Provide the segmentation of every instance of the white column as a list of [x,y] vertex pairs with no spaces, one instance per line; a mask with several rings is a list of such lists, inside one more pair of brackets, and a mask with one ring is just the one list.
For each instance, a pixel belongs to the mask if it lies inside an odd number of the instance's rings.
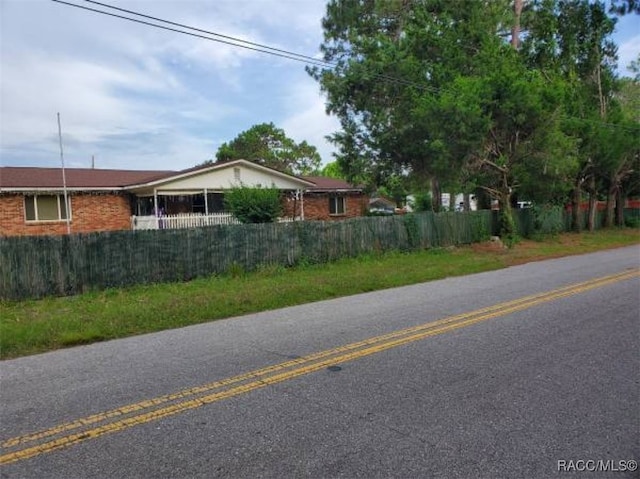
[[155,223],[156,229],[159,229],[159,217],[158,198],[157,189],[154,188],[154,209]]
[[300,197],[300,207],[301,215],[300,213],[301,220],[305,221],[304,220],[304,190],[298,190],[298,193]]

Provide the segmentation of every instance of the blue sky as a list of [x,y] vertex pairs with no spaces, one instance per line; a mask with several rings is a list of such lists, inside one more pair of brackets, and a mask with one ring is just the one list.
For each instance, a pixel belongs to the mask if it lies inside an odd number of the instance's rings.
[[[98,168],[152,169],[184,169],[213,158],[219,146],[256,123],[273,122],[297,141],[306,140],[317,147],[325,163],[332,160],[333,147],[323,137],[339,129],[337,120],[326,115],[318,84],[306,74],[301,63],[94,14],[46,0],[0,0],[0,165],[5,166],[60,166],[56,112],[61,113],[65,163],[71,167],[90,167],[92,155]],[[110,4],[197,27],[315,57],[322,39],[321,21],[326,0],[104,0]],[[626,65],[640,53],[640,31],[638,17],[629,15],[620,21],[615,38],[619,47],[620,66]],[[69,0],[86,6],[81,0]]]

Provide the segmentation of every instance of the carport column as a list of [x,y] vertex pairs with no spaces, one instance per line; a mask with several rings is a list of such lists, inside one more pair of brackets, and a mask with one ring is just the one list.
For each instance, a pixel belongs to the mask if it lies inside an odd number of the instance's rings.
[[[297,195],[299,196],[300,200],[300,217],[303,222],[304,220],[304,190],[297,190]],[[295,211],[294,213],[294,218],[295,216]]]
[[159,229],[159,216],[158,201],[158,197],[157,190],[158,189],[154,188],[154,209],[155,223],[156,229]]
[[205,188],[203,191],[204,197],[205,211],[205,215],[207,215],[209,214],[208,205],[207,193],[207,189]]

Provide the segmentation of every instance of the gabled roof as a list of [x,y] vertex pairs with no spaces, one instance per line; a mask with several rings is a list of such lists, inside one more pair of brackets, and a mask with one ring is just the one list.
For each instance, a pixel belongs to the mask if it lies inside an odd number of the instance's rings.
[[128,185],[133,188],[157,186],[174,181],[195,176],[214,171],[240,166],[264,172],[269,175],[275,176],[296,182],[305,187],[313,187],[315,184],[304,178],[295,176],[290,174],[246,160],[240,159],[227,162],[216,163],[201,165],[180,171],[174,172],[170,175],[156,178],[145,182],[140,182],[134,185]]
[[376,196],[378,197],[371,198],[369,202],[370,207],[371,206],[389,206],[393,208],[397,207],[396,206],[396,202],[390,199],[383,196]]

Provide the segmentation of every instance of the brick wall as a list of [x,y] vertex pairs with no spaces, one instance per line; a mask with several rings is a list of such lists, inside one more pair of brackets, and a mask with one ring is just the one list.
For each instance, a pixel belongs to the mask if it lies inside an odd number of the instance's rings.
[[[346,204],[345,215],[329,215],[329,198],[336,194],[306,192],[304,196],[304,216],[305,220],[322,220],[327,221],[344,219],[362,216],[368,203],[367,197],[360,193],[352,193],[341,195],[345,198]],[[292,211],[292,207],[286,208],[293,203],[289,202],[285,207],[285,214],[290,216]]]
[[[103,231],[125,230],[130,229],[130,208],[128,196],[124,194],[110,193],[103,194],[70,194],[71,208],[71,233],[81,233]],[[25,219],[24,198],[23,194],[1,194],[0,199],[0,236],[50,235],[63,234],[67,232],[66,221],[27,222]]]

